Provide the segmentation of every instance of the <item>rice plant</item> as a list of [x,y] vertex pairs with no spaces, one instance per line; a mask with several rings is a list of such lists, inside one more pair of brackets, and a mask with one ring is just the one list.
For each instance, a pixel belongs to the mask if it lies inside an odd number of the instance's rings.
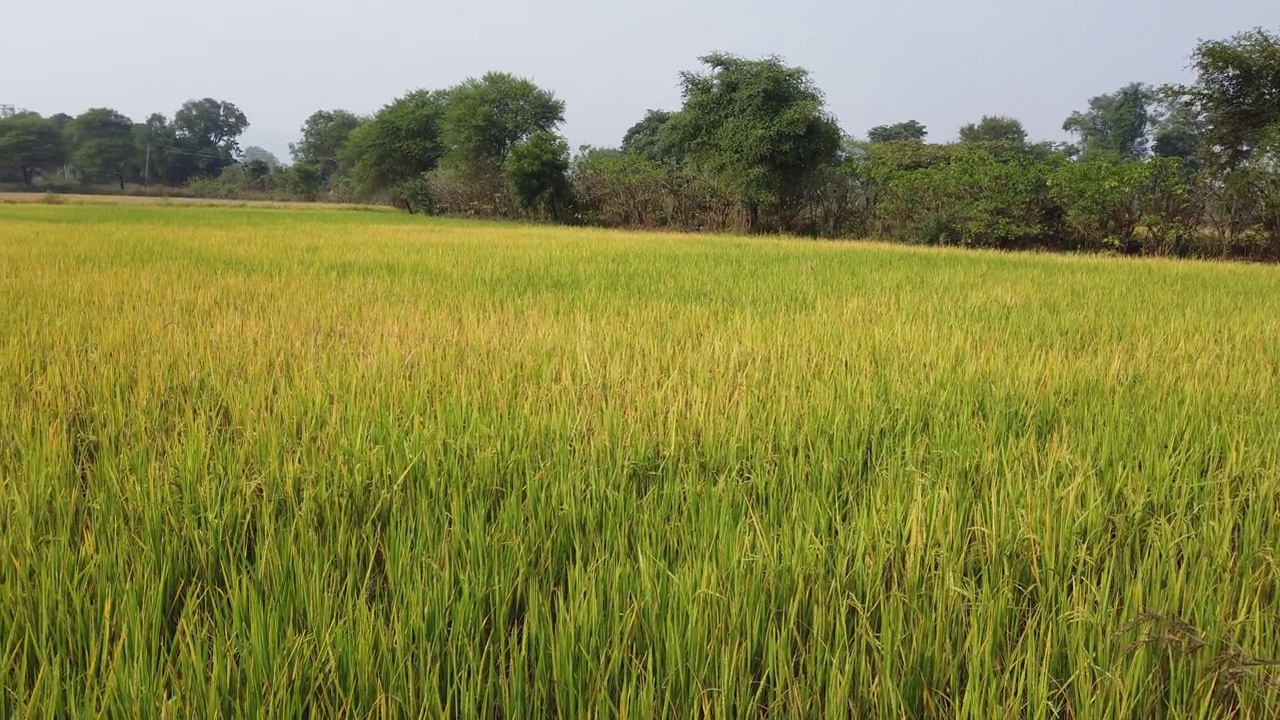
[[385,213],[187,206],[0,205],[0,715],[8,717],[556,717],[1149,718],[1274,717],[1280,710],[1280,609],[1280,270],[1267,266],[929,250],[777,239],[656,235],[430,220]]

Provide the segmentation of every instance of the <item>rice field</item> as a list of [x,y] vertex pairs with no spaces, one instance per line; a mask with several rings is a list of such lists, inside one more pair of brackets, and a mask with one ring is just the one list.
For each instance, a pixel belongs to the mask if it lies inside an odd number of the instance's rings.
[[1262,266],[948,251],[779,239],[643,234],[432,220],[386,213],[316,209],[0,204],[0,717],[1137,718],[1276,717],[1280,712],[1280,543],[1280,269]]

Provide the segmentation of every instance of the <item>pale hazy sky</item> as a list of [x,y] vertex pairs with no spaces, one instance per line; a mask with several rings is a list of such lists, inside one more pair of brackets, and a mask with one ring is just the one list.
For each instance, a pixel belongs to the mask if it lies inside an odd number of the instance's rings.
[[914,118],[928,126],[931,140],[953,139],[960,125],[990,113],[1021,118],[1035,140],[1062,138],[1061,121],[1090,97],[1133,81],[1160,83],[1186,78],[1186,59],[1198,38],[1225,38],[1243,29],[1280,26],[1280,3],[1275,0],[911,0],[839,3],[828,0],[633,0],[622,2],[496,0],[486,3],[391,0],[284,2],[280,0],[223,0],[217,3],[187,3],[176,0],[62,0],[56,4],[11,2],[3,10],[5,65],[0,71],[0,101],[48,114],[108,105],[140,121],[154,110],[170,115],[187,99],[210,96],[235,102],[253,124],[240,144],[260,144],[284,158],[301,122],[315,109],[343,108],[367,114],[409,89],[444,87],[493,69],[529,77],[566,101],[569,144],[614,145],[646,109],[679,107],[678,72],[697,67],[696,57],[717,50],[749,56],[776,54],[811,71],[845,131],[861,136],[874,125]]

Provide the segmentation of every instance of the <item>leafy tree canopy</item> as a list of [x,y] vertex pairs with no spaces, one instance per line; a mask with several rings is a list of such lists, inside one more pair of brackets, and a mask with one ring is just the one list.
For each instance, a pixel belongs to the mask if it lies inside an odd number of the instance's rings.
[[874,127],[868,133],[868,139],[873,143],[908,142],[922,142],[928,134],[925,126],[917,121],[911,120],[893,124]]
[[622,140],[621,151],[638,155],[654,161],[661,161],[676,158],[681,154],[663,133],[663,129],[675,114],[669,111],[652,109],[647,111],[644,117],[627,131]]
[[441,125],[442,136],[447,149],[446,160],[451,167],[461,170],[500,169],[514,146],[539,132],[553,132],[564,120],[565,103],[528,80],[505,73],[491,72],[478,79],[469,79],[449,91],[447,105]]
[[417,90],[408,93],[380,109],[371,120],[353,129],[340,152],[340,162],[349,174],[357,192],[366,196],[391,191],[398,185],[419,180],[423,174],[436,168],[445,152],[440,128],[448,97],[446,92]]
[[363,124],[364,120],[351,112],[340,110],[320,110],[308,117],[301,128],[302,140],[289,146],[295,164],[305,164],[314,167],[322,183],[337,174],[340,168],[340,154],[352,132]]
[[833,117],[826,111],[823,97],[804,68],[786,66],[780,58],[771,56],[753,60],[719,52],[700,58],[708,71],[682,73],[684,105],[680,111],[666,122],[663,133],[670,142],[687,150],[689,160],[717,177],[746,206],[752,230],[759,230],[759,211],[763,208],[773,209],[780,229],[789,229],[800,200],[821,167],[835,161],[842,135]]
[[505,163],[504,172],[522,206],[526,209],[540,208],[553,217],[567,205],[570,194],[567,172],[569,167],[569,148],[564,139],[548,131],[538,131],[512,148]]
[[132,120],[117,111],[106,108],[95,108],[87,111],[74,119],[68,127],[75,146],[73,161],[82,177],[89,180],[100,180],[108,177],[116,179],[123,190],[126,175],[133,173],[137,163],[134,126]]
[[185,102],[175,115],[172,124],[180,149],[194,160],[196,174],[212,177],[216,177],[222,169],[234,162],[234,157],[239,151],[238,140],[249,124],[245,115],[232,103],[207,98]]
[[1152,107],[1157,97],[1154,89],[1142,83],[1132,83],[1112,93],[1090,98],[1088,110],[1075,112],[1064,121],[1063,130],[1080,136],[1083,153],[1086,157],[1101,153],[1114,155],[1128,159],[1142,158],[1147,153],[1150,129],[1152,124]]
[[0,168],[8,166],[17,170],[23,182],[30,185],[33,181],[37,171],[63,163],[66,158],[66,146],[62,130],[57,122],[51,119],[46,119],[35,113],[20,113],[0,119]]
[[1192,65],[1198,76],[1191,86],[1170,88],[1172,92],[1182,98],[1196,116],[1208,147],[1220,155],[1224,165],[1233,166],[1245,160],[1264,137],[1280,124],[1280,36],[1259,28],[1238,34],[1226,40],[1202,41],[1192,54]]
[[1014,118],[1001,116],[985,116],[977,123],[971,123],[962,127],[959,132],[960,141],[970,143],[978,142],[993,143],[1003,143],[1017,145],[1025,145],[1027,138],[1027,133],[1021,122]]

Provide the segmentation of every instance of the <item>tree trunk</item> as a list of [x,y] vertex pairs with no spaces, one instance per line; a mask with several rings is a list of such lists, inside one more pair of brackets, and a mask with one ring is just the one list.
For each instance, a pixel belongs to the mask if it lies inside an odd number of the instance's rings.
[[28,186],[32,186],[35,167],[21,166],[21,171],[24,185]]
[[753,203],[747,203],[748,223],[748,234],[757,234],[759,231],[759,208],[757,204]]
[[119,184],[119,188],[122,192],[125,188],[125,181],[124,177],[122,173],[117,173],[117,176]]

